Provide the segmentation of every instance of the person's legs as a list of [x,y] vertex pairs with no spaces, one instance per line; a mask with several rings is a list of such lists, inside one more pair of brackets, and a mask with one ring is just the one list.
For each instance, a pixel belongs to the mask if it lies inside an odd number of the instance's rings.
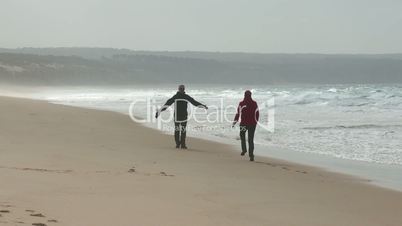
[[241,155],[245,155],[243,154],[247,153],[246,141],[245,134],[247,130],[246,126],[244,126],[240,125],[240,130],[241,146],[242,150]]
[[180,123],[176,122],[175,123],[175,128],[174,135],[176,144],[176,148],[179,148],[180,146]]
[[250,161],[254,161],[254,137],[256,126],[257,125],[249,125],[251,126],[247,126],[248,134],[249,153]]
[[186,128],[187,122],[182,122],[181,125],[181,148],[185,149],[187,148],[186,143]]

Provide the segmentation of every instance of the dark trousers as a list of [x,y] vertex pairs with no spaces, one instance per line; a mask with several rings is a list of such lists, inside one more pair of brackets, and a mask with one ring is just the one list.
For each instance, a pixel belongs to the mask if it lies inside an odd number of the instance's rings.
[[177,146],[185,147],[186,145],[185,141],[186,137],[186,126],[187,122],[175,122],[175,133],[174,133],[176,145]]
[[246,153],[247,152],[246,139],[246,133],[248,130],[248,138],[249,152],[249,156],[252,157],[254,156],[254,152],[253,154],[254,148],[254,137],[256,126],[257,125],[240,125],[240,134],[241,142],[242,152]]

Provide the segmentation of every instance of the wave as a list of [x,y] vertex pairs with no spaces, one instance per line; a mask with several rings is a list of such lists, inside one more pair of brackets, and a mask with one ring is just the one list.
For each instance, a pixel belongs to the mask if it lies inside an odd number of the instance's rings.
[[304,127],[301,129],[310,130],[321,130],[340,129],[369,129],[388,128],[402,128],[402,124],[385,125],[371,124],[362,124],[360,125],[351,125],[347,126],[343,125],[327,126],[311,127]]

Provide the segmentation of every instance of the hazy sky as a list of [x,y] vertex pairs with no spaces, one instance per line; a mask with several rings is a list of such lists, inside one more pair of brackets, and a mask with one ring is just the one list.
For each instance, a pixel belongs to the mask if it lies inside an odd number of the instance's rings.
[[144,0],[140,1],[136,0],[0,0],[0,47],[10,48],[21,47],[39,47],[80,46],[126,48],[138,50],[173,50],[265,52],[307,53],[387,53],[402,52],[402,0]]

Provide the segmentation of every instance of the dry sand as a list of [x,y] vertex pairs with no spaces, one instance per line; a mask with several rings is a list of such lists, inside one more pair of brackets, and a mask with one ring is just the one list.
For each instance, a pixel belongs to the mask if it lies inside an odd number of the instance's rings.
[[235,225],[312,226],[316,225],[353,226],[369,226],[402,225],[402,193],[372,186],[364,180],[287,162],[257,157],[257,162],[250,162],[226,145],[192,138],[188,140],[189,150],[178,150],[174,148],[172,137],[141,126],[130,121],[129,117],[115,113],[55,105],[37,101],[0,97],[0,225],[31,225],[36,222],[51,225],[89,226],[180,225]]

